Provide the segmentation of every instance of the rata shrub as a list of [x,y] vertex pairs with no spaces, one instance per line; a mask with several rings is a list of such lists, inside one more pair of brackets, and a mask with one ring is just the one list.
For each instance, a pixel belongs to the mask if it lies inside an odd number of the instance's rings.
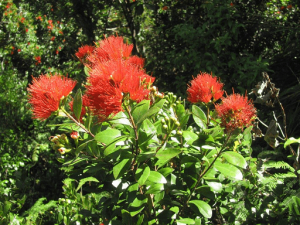
[[[257,164],[257,159],[251,157],[251,145],[252,141],[251,126],[256,117],[256,109],[247,97],[236,93],[224,96],[223,85],[219,79],[207,73],[200,73],[188,86],[188,99],[192,104],[190,108],[185,107],[186,102],[172,93],[160,93],[153,84],[155,78],[146,74],[143,59],[131,55],[132,45],[124,44],[122,37],[111,36],[91,46],[82,46],[75,55],[84,63],[87,79],[83,86],[71,95],[77,81],[59,74],[51,75],[44,74],[33,80],[28,89],[33,115],[36,119],[45,120],[53,116],[64,118],[62,123],[52,125],[60,127],[60,134],[49,137],[53,149],[58,155],[58,161],[62,163],[62,169],[68,177],[63,183],[64,198],[44,204],[42,198],[26,213],[23,221],[40,221],[45,220],[65,224],[84,223],[119,224],[177,224],[238,223],[276,218],[283,212],[276,207],[276,202],[269,201],[267,193],[271,191],[266,184],[270,178],[266,170]],[[295,169],[284,162],[280,162],[287,171],[282,177],[276,180],[295,179]],[[269,168],[275,167],[269,163]]]

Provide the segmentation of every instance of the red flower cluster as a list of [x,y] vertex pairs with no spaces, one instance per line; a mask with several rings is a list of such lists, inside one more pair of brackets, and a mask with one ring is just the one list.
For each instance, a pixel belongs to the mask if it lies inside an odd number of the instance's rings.
[[85,45],[79,48],[77,53],[74,54],[80,59],[78,60],[84,60],[87,56],[91,55],[95,48],[96,47],[92,46]]
[[221,119],[222,121],[221,125],[225,128],[227,132],[233,131],[234,129],[239,128],[243,129],[243,127],[247,127],[251,125],[252,121],[255,119],[256,115],[256,110],[250,100],[249,102],[247,96],[244,97],[238,94],[232,94],[232,95],[226,97],[226,98],[222,99],[222,103],[218,105],[216,105],[216,111],[218,115]]
[[55,40],[55,36],[52,36],[51,39],[51,41],[54,41]]
[[35,58],[36,62],[35,65],[39,65],[37,64],[41,63],[41,57],[40,56],[36,56]]
[[33,82],[29,86],[28,90],[29,94],[29,103],[32,105],[33,109],[34,118],[44,120],[51,116],[51,114],[59,109],[60,100],[64,97],[68,96],[75,86],[76,85],[76,81],[66,77],[56,74],[57,75],[50,76],[46,75],[42,75],[38,78],[33,78]]
[[88,85],[86,85],[86,95],[89,100],[89,105],[95,115],[97,115],[100,121],[104,120],[111,114],[115,114],[122,111],[122,103],[125,96],[130,99],[138,102],[149,98],[150,88],[155,79],[145,73],[145,72],[142,68],[144,64],[144,60],[136,56],[131,56],[133,45],[125,44],[122,37],[116,37],[112,36],[97,43],[97,47],[89,46],[82,46],[75,55],[80,59],[85,59],[83,62],[90,68],[90,72],[88,80]]
[[53,21],[52,20],[48,20],[48,21],[49,26],[46,27],[50,30],[54,29],[53,28]]
[[213,76],[207,73],[200,73],[195,79],[191,81],[191,85],[187,90],[188,94],[188,98],[187,99],[192,103],[202,102],[207,103],[213,98],[214,100],[215,101],[219,99],[223,96],[224,92],[222,89],[223,85],[223,84],[217,81],[217,77],[213,77]]

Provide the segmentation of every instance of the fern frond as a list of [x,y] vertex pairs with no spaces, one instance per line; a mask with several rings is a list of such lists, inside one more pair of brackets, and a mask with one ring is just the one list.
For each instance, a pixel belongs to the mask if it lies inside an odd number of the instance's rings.
[[265,162],[264,162],[262,167],[265,169],[275,168],[276,169],[287,169],[291,171],[292,172],[296,171],[294,169],[294,168],[287,163],[283,161],[275,161],[269,160]]
[[41,214],[45,212],[51,208],[57,206],[57,202],[52,200],[46,204],[42,203],[46,200],[48,200],[45,197],[38,199],[36,202],[28,211],[24,212],[22,216],[27,216],[26,219],[31,221],[35,221],[39,216]]

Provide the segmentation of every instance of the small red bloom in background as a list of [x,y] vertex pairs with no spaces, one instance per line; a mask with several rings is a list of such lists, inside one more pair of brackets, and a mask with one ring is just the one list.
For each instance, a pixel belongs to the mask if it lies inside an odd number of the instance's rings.
[[230,5],[232,8],[234,5],[234,3],[231,2]]
[[225,97],[227,98],[222,99],[222,103],[219,104],[215,106],[217,114],[221,118],[222,124],[221,122],[221,126],[225,127],[226,131],[230,132],[237,128],[243,129],[243,127],[247,127],[251,125],[254,120],[256,116],[256,110],[253,105],[252,101],[248,100],[247,96],[244,97],[238,94],[233,93],[232,95]]
[[21,52],[21,49],[16,50],[19,52]]
[[58,74],[52,75],[54,76],[42,75],[37,78],[33,78],[33,82],[29,85],[28,89],[29,95],[29,103],[31,104],[34,117],[36,119],[44,120],[50,117],[52,113],[58,110],[60,101],[62,97],[67,97],[76,85],[76,81],[66,77],[64,77]]
[[168,6],[165,6],[161,9],[163,10],[167,10],[168,8]]
[[54,41],[55,40],[55,36],[52,36],[51,39],[51,41]]
[[11,51],[11,55],[15,54],[13,53],[15,52]]
[[74,54],[81,60],[85,59],[87,56],[91,55],[95,48],[96,47],[92,46],[85,45],[79,48],[77,53]]
[[287,6],[287,9],[292,9],[293,7],[291,4]]
[[29,42],[26,44],[30,45],[30,42]]
[[36,49],[39,49],[39,46],[36,46]]
[[57,56],[59,53],[59,51],[57,49],[56,52]]
[[280,11],[281,9],[281,11],[285,9],[285,6],[281,6]]
[[192,103],[196,103],[201,102],[208,103],[213,97],[215,101],[219,99],[223,96],[224,92],[222,89],[223,88],[223,84],[217,81],[217,77],[213,77],[213,76],[207,73],[200,73],[195,79],[191,81],[191,84],[187,90],[188,94],[188,98],[187,99]]
[[36,17],[36,19],[42,21],[42,17],[41,16],[37,16],[39,17]]
[[28,32],[28,28],[26,28],[25,31]]
[[63,35],[63,31],[61,30],[59,30],[59,33]]
[[24,23],[25,19],[23,16],[20,21],[22,23]]
[[35,65],[39,65],[37,64],[41,63],[41,57],[40,56],[36,56],[35,58],[36,62]]
[[53,21],[52,20],[48,20],[48,21],[49,26],[46,27],[50,30],[54,29],[53,28]]

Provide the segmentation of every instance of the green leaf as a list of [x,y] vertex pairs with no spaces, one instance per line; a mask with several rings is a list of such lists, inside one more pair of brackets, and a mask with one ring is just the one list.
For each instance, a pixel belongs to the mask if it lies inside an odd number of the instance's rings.
[[151,107],[148,111],[147,110],[145,114],[140,117],[136,124],[137,125],[144,121],[145,119],[150,117],[159,112],[160,110],[161,109],[155,106]]
[[81,179],[77,188],[76,189],[77,192],[86,182],[99,182],[96,178],[92,177],[86,177],[88,178]]
[[78,89],[76,94],[75,95],[73,102],[73,110],[74,114],[78,121],[80,120],[80,117],[82,109],[82,96],[81,89]]
[[127,171],[131,164],[131,158],[126,158],[124,159],[119,163],[113,167],[113,174],[115,179],[117,179],[121,176]]
[[202,109],[195,105],[194,106],[193,104],[192,109],[193,118],[195,122],[200,128],[205,129],[207,128],[206,123],[207,125],[207,118],[205,114],[202,110]]
[[134,200],[129,206],[128,210],[130,213],[130,214],[132,217],[136,215],[141,211],[142,211],[145,206],[146,202],[147,204],[147,200],[146,196],[142,195],[137,195],[137,196]]
[[222,174],[227,177],[232,178],[236,180],[241,180],[243,179],[243,175],[240,170],[236,167],[232,165],[227,163],[223,163],[219,161],[216,161],[214,165],[215,168]]
[[295,143],[300,143],[300,138],[296,139],[293,137],[290,138],[285,142],[284,147],[285,148],[289,145]]
[[139,184],[139,185],[143,185],[146,181],[148,178],[150,174],[150,168],[147,166],[144,167],[146,168],[138,168],[136,174],[136,178]]
[[190,131],[183,131],[182,134],[183,132],[183,136],[185,140],[187,143],[187,144],[191,145],[194,141],[198,139],[198,135]]
[[226,161],[234,165],[245,169],[247,167],[247,163],[244,157],[238,153],[236,152],[228,152],[230,151],[222,153],[222,157],[226,159]]
[[195,224],[195,221],[193,219],[187,218],[182,218],[177,220],[176,219],[177,224]]
[[217,192],[221,192],[222,190],[222,183],[218,182],[212,182],[206,181],[207,185],[214,191]]
[[78,146],[75,151],[75,155],[78,155],[76,154],[81,153],[79,152],[86,148],[86,146],[91,142],[95,140],[89,140],[85,142]]
[[166,179],[163,175],[158,172],[154,171],[150,171],[149,177],[148,177],[147,181],[149,181],[155,183],[167,183],[167,181]]
[[120,136],[121,136],[121,132],[119,130],[115,129],[108,129],[106,130],[105,130],[96,134],[94,138],[97,142],[100,142],[106,144],[106,145],[110,143],[116,138]]
[[128,139],[128,136],[124,136],[126,135],[118,137],[111,142],[105,147],[104,152],[104,156],[108,156],[116,151],[117,151],[121,148],[115,145],[117,145],[119,143],[121,143]]
[[124,112],[120,112],[118,113],[110,120],[108,121],[111,123],[116,124],[120,124],[132,126],[132,125]]
[[211,218],[212,216],[212,210],[210,206],[210,205],[203,201],[199,200],[191,200],[193,201],[189,201],[189,203],[195,205],[198,209],[201,214],[206,218]]
[[156,183],[151,185],[150,186],[148,190],[147,190],[145,194],[157,194],[163,191],[164,189],[164,184],[160,183]]
[[132,116],[134,120],[136,126],[138,123],[138,121],[141,122],[140,120],[147,112],[150,106],[150,100],[144,100],[142,101],[138,104],[136,105],[132,111]]
[[181,150],[178,148],[168,148],[161,150],[157,152],[156,156],[158,159],[158,160],[155,165],[159,168],[166,164],[168,162],[173,158],[177,156],[177,155],[181,153]]

